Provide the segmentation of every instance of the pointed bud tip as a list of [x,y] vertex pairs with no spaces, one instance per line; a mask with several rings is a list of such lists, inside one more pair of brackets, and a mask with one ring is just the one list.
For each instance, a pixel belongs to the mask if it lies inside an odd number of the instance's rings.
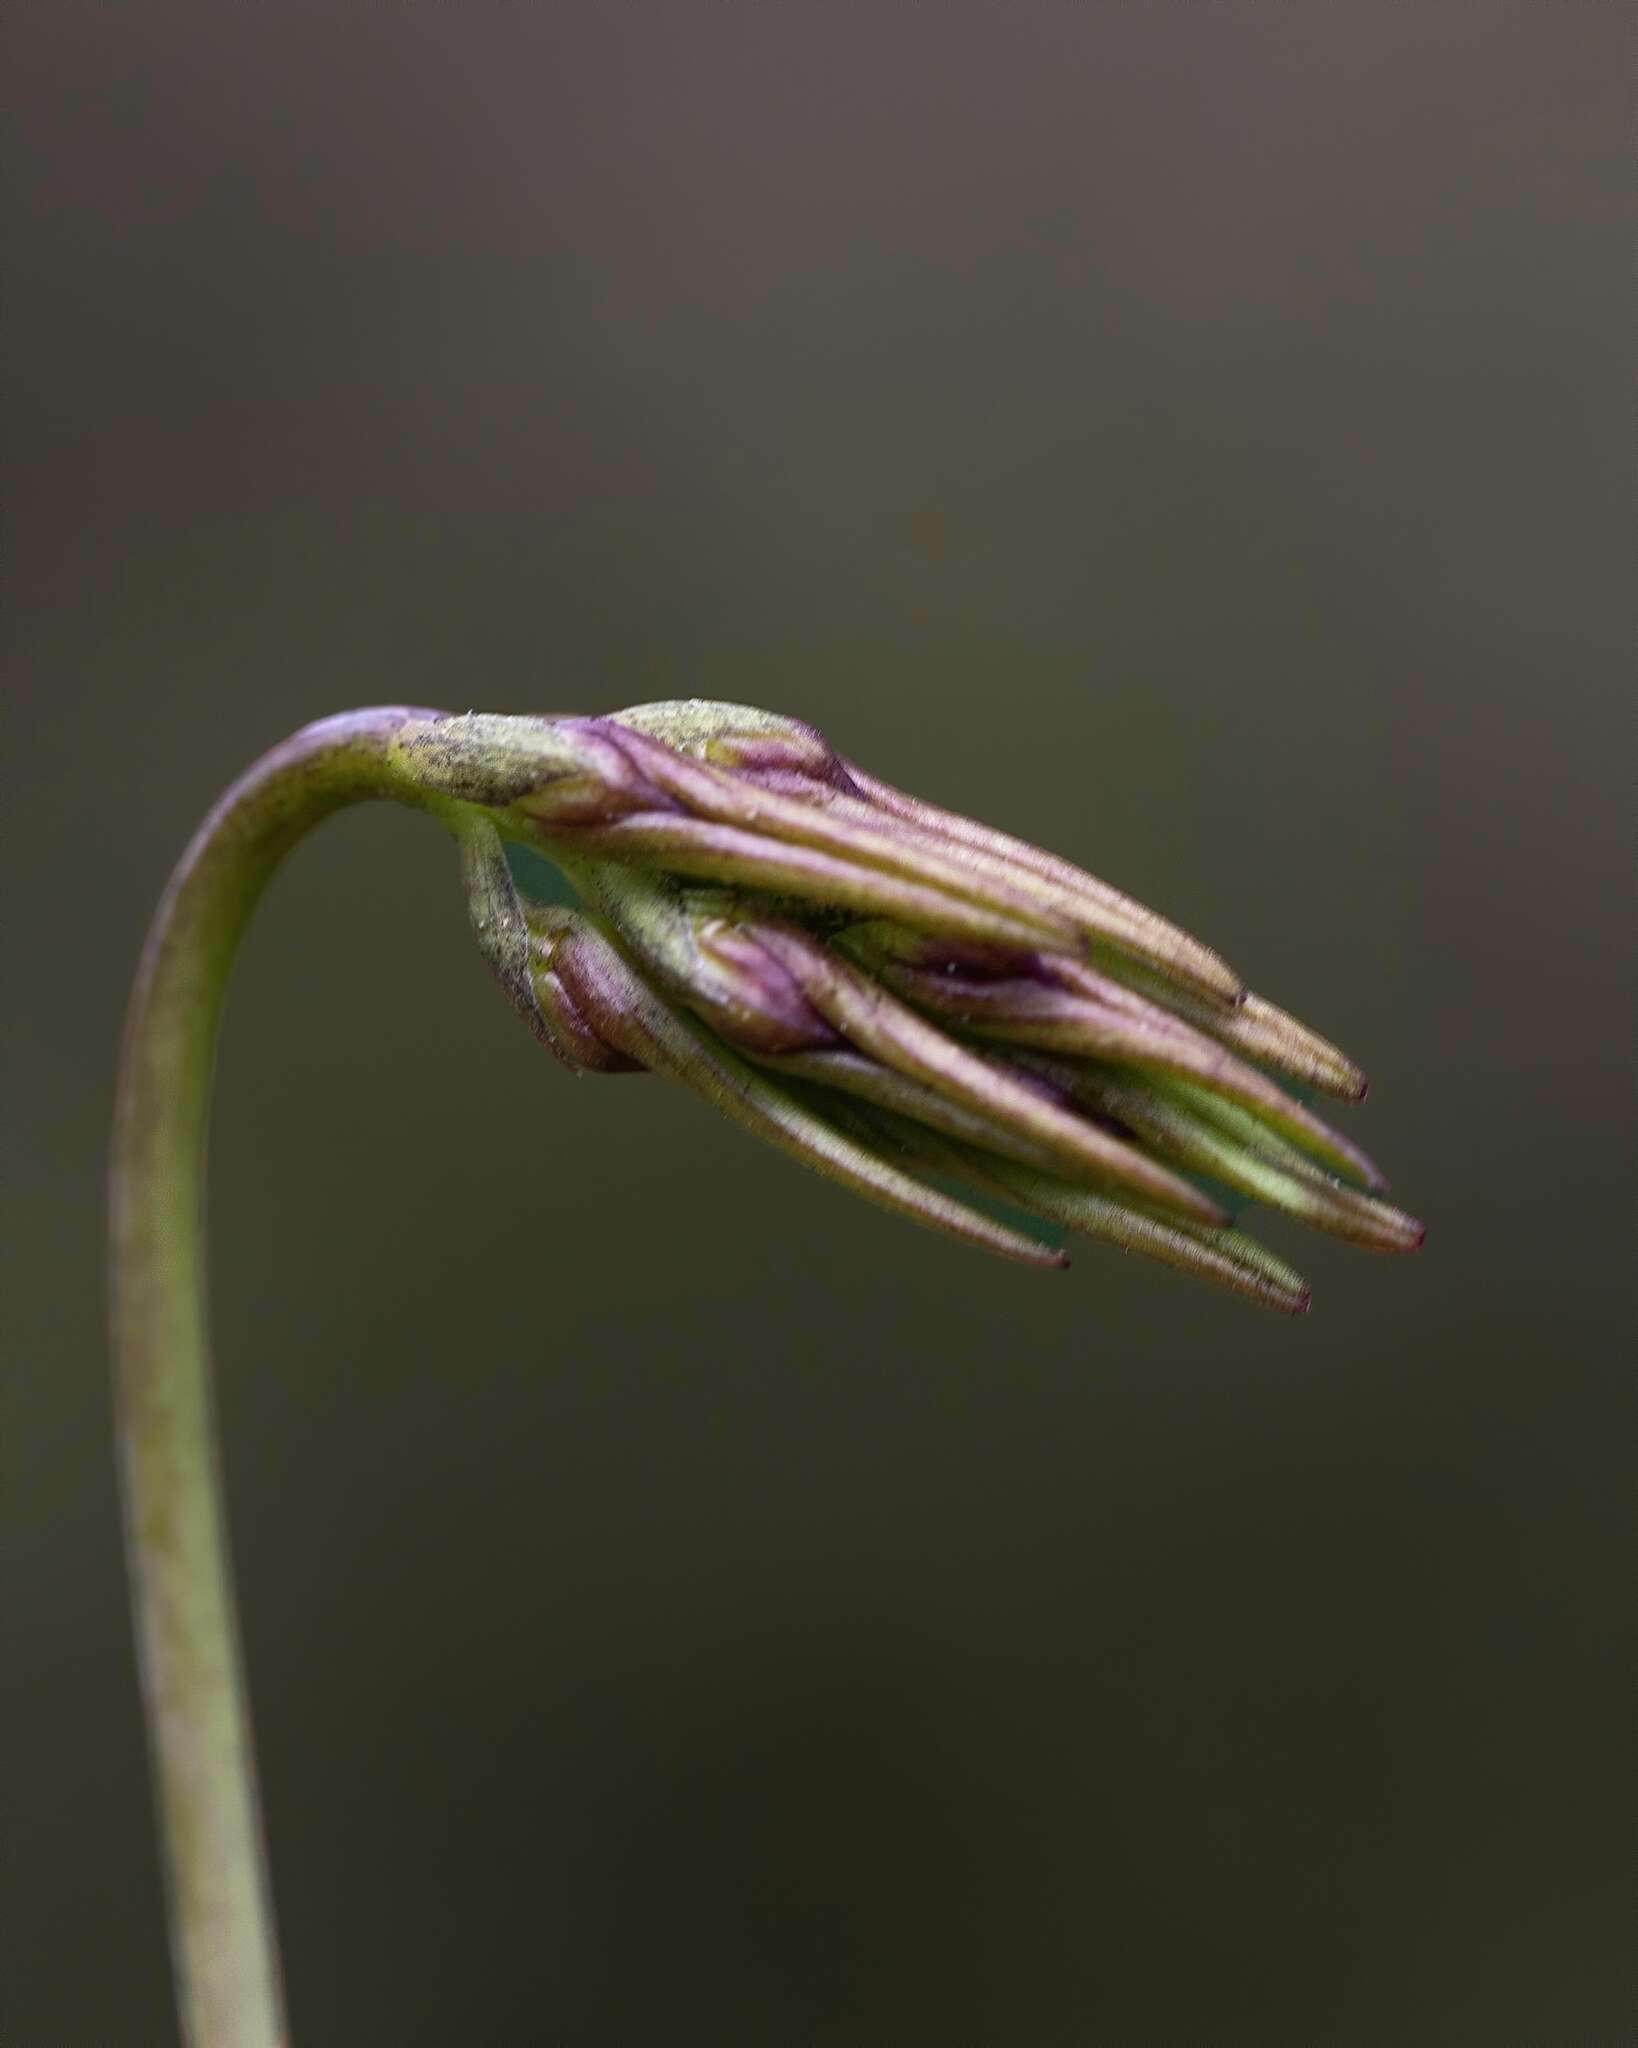
[[1426,1238],[1426,1226],[1419,1220],[1383,1204],[1377,1207],[1379,1234],[1372,1238],[1359,1240],[1365,1249],[1395,1255],[1413,1253],[1422,1248]]

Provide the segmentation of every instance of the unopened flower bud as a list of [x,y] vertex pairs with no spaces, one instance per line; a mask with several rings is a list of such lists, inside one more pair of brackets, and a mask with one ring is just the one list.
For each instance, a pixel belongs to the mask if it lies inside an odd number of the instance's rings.
[[925,1174],[969,1182],[1045,1219],[1158,1257],[1291,1313],[1307,1307],[1306,1283],[1230,1221],[1198,1176],[1373,1249],[1412,1249],[1422,1227],[1382,1200],[1383,1178],[1368,1157],[1281,1084],[1293,1082],[1357,1101],[1365,1078],[1337,1048],[1249,991],[1217,953],[1063,859],[897,791],[842,758],[814,728],[747,707],[694,701],[640,707],[605,718],[416,720],[398,746],[429,798],[552,855],[578,886],[588,910],[507,909],[490,852],[474,855],[473,912],[498,975],[544,1039],[582,1071],[648,1068],[680,1081],[819,1170],[934,1227],[1036,1264],[1058,1255],[926,1183]]
[[584,921],[576,912],[556,906],[531,906],[528,921],[533,992],[545,1025],[548,1045],[574,1071],[584,1073],[615,1073],[645,1071],[643,1063],[599,1031],[595,1014],[587,1010],[576,986],[572,963],[573,942]]

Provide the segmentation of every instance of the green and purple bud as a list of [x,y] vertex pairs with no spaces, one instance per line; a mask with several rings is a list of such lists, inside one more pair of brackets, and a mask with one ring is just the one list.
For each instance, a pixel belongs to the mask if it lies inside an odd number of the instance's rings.
[[[1063,1254],[967,1205],[943,1183],[980,1189],[1033,1216],[1149,1254],[1293,1314],[1309,1305],[1301,1276],[1232,1225],[1220,1197],[1247,1196],[1371,1249],[1414,1249],[1422,1227],[1380,1199],[1385,1183],[1370,1159],[1290,1091],[1293,1086],[1359,1101],[1365,1077],[1337,1048],[1249,992],[1217,953],[1061,858],[900,793],[841,758],[812,727],[745,707],[692,701],[640,707],[605,718],[427,718],[407,722],[393,748],[401,772],[453,825],[462,842],[475,925],[497,977],[539,1037],[579,1071],[651,1070],[669,1075],[829,1177],[930,1226],[1031,1264],[1064,1264]],[[573,911],[521,902],[504,864],[503,838],[533,846],[564,867],[586,906]]]

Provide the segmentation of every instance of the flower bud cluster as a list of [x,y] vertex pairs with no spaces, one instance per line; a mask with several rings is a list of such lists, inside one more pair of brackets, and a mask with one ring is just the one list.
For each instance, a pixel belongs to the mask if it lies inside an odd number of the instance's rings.
[[1373,1250],[1413,1249],[1422,1227],[1386,1202],[1378,1168],[1302,1099],[1309,1091],[1359,1101],[1365,1077],[1338,1049],[1248,990],[1220,956],[1148,909],[1052,854],[901,793],[841,758],[813,727],[745,707],[695,701],[644,706],[605,718],[424,720],[405,728],[397,746],[429,800],[479,808],[502,834],[548,853],[574,880],[585,909],[526,907],[528,965],[541,1035],[581,1070],[651,1069],[671,1076],[818,1170],[924,1223],[1031,1264],[1063,1264],[1062,1253],[945,1191],[954,1181],[1057,1225],[1145,1252],[1293,1314],[1309,1304],[1302,1277],[1231,1222],[1228,1205],[1248,1197]]

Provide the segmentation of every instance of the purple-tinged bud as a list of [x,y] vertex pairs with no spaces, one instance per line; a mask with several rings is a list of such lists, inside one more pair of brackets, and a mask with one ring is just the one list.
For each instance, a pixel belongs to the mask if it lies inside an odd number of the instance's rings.
[[972,1113],[1004,1123],[1067,1170],[1124,1186],[1153,1203],[1205,1222],[1220,1223],[1223,1216],[1209,1197],[1149,1156],[1023,1082],[1001,1064],[986,1059],[928,1023],[811,936],[792,926],[762,926],[761,940],[792,973],[816,1008],[863,1054]]
[[947,962],[941,969],[915,965],[877,953],[882,982],[921,1009],[973,1035],[1011,1045],[1076,1054],[1114,1064],[1171,1074],[1233,1100],[1338,1172],[1376,1188],[1386,1185],[1370,1158],[1283,1091],[1270,1078],[1182,1019],[1077,961],[1040,955],[1019,957],[1012,973],[995,972],[993,955],[981,974]]
[[693,1089],[726,1115],[823,1175],[881,1205],[967,1243],[1037,1267],[1061,1267],[1069,1263],[1062,1252],[999,1223],[900,1169],[879,1146],[862,1144],[837,1120],[741,1060],[704,1028],[670,1005],[639,975],[596,921],[565,911],[553,946],[551,969],[579,1015],[599,1040],[631,1061]]
[[[1280,1085],[1277,1075],[1352,1100],[1364,1095],[1364,1075],[1332,1045],[1246,989],[1215,952],[1067,861],[902,793],[843,760],[814,728],[743,706],[689,702],[640,707],[600,719],[412,718],[395,748],[399,768],[464,839],[475,927],[499,979],[538,1034],[580,1070],[654,1069],[684,1083],[822,1172],[932,1226],[1038,1264],[1055,1256],[916,1178],[915,1167],[991,1189],[1036,1215],[1182,1266],[1291,1313],[1307,1305],[1306,1287],[1290,1268],[1236,1230],[1194,1174],[1374,1249],[1412,1249],[1422,1226],[1381,1200],[1382,1178],[1366,1155]],[[492,843],[496,831],[547,851],[563,865],[596,915],[532,909],[521,955],[518,912]]]
[[531,979],[535,998],[546,1028],[545,1041],[572,1071],[583,1073],[630,1073],[644,1070],[642,1063],[599,1032],[595,1019],[584,1006],[571,977],[563,973],[563,956],[583,922],[578,913],[555,906],[533,905],[529,913]]
[[731,1046],[754,1055],[814,1050],[840,1044],[839,1035],[806,997],[790,973],[741,920],[742,901],[725,889],[687,888],[636,870],[600,866],[583,877],[592,905],[606,916],[634,958],[666,994],[687,1006]]
[[797,980],[751,929],[729,916],[698,915],[696,933],[702,966],[732,987],[736,1001],[733,1013],[715,1025],[720,1035],[748,1052],[769,1055],[821,1050],[842,1043],[840,1034],[808,999]]
[[[1131,1187],[1152,1202],[1205,1222],[1222,1222],[1217,1206],[1194,1185],[1067,1106],[1049,1090],[950,1038],[794,922],[759,917],[748,904],[734,914],[691,910],[689,898],[641,876],[598,876],[595,897],[633,960],[731,1043],[764,1059],[783,1053],[827,1057],[830,1048],[847,1049],[882,1073],[895,1075],[968,1116],[1005,1131],[1028,1159]],[[843,1088],[855,1066],[841,1061],[834,1069]],[[726,962],[734,964],[732,995],[724,994]]]
[[1232,1005],[1245,1000],[1245,984],[1220,957],[1136,901],[1066,861],[1015,838],[915,798],[844,763],[862,801],[926,833],[967,851],[969,857],[995,860],[1034,877],[1053,897],[1077,903],[1084,932],[1101,950],[1127,956],[1163,979],[1210,1001]]

